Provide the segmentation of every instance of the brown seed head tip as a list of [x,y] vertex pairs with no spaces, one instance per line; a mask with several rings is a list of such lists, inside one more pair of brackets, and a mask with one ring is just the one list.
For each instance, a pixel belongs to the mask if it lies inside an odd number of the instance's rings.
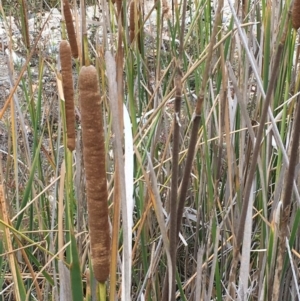
[[68,136],[67,141],[67,145],[68,149],[72,152],[75,148],[75,138],[69,138]]
[[95,89],[98,85],[98,79],[97,72],[96,68],[92,65],[88,65],[90,66],[83,66],[80,71],[79,78],[79,90],[83,89],[84,90],[90,90],[95,91]]
[[292,12],[292,25],[295,30],[298,30],[300,27],[300,0],[294,0],[294,2]]
[[95,277],[98,282],[103,283],[108,279],[109,275],[110,264],[109,255],[104,255],[100,258],[106,258],[105,260],[107,261],[103,262],[102,261],[104,260],[97,260],[97,256],[96,259],[92,259],[92,263]]
[[65,40],[61,40],[59,49],[60,57],[61,60],[67,58],[65,57],[69,55],[70,53],[71,55],[71,50],[69,42]]

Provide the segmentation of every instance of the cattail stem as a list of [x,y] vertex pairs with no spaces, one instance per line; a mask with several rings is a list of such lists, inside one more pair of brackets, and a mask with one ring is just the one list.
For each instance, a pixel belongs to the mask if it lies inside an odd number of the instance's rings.
[[106,299],[106,288],[105,284],[101,283],[100,282],[98,286],[99,296],[99,300],[101,301],[105,301]]

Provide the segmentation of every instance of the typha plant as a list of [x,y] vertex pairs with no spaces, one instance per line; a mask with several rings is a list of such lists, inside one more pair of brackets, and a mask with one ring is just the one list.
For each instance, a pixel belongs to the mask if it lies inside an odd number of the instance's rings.
[[[244,5],[230,6],[230,15],[223,16],[222,1],[191,1],[173,2],[173,20],[167,20],[165,5],[167,0],[143,3],[138,1],[117,2],[124,11],[123,20],[117,16],[117,4],[113,6],[111,1],[94,1],[94,12],[101,19],[92,21],[97,27],[96,39],[90,39],[91,28],[86,25],[85,5],[92,1],[69,1],[74,20],[73,3],[81,3],[77,27],[82,31],[81,42],[74,22],[81,65],[89,66],[89,47],[93,48],[96,68],[105,92],[101,97],[101,107],[107,106],[108,122],[104,127],[107,153],[100,159],[106,163],[112,234],[110,253],[109,293],[109,300],[236,300],[300,300],[297,267],[299,256],[300,197],[297,189],[300,179],[297,174],[298,155],[294,154],[298,144],[291,129],[299,127],[297,110],[299,79],[296,51],[298,36],[289,21],[286,41],[281,42],[284,25],[292,14],[289,5],[292,1],[275,4],[271,1],[246,1]],[[62,143],[67,146],[66,114],[61,75],[57,77],[61,105],[48,108],[48,92],[52,92],[54,72],[41,55],[39,62],[32,55],[40,48],[41,26],[35,26],[33,36],[39,37],[30,46],[25,63],[18,77],[12,76],[10,93],[1,109],[0,177],[5,185],[5,195],[8,218],[0,217],[0,281],[5,287],[1,295],[5,301],[14,296],[16,300],[37,299],[50,294],[53,299],[61,300],[71,291],[73,300],[106,300],[95,292],[93,269],[98,279],[97,267],[92,268],[92,261],[107,257],[94,253],[95,233],[91,225],[92,255],[88,227],[84,165],[82,156],[82,131],[77,131],[76,154],[61,148]],[[101,180],[92,185],[88,170],[88,201],[106,207],[106,196],[97,200],[98,183],[105,184],[104,167]],[[93,136],[92,144],[100,141],[89,129],[96,130],[93,112],[83,115],[83,128],[86,116],[93,120],[91,128],[84,131],[85,136]],[[82,106],[89,105],[87,94],[93,89],[85,81],[81,84]],[[19,139],[21,131],[24,137],[35,137],[28,146],[28,160],[23,153],[25,139]],[[9,12],[5,6],[0,8],[3,25]],[[30,10],[37,1],[19,0],[19,4],[28,2]],[[134,212],[130,214],[129,197],[135,202]],[[89,207],[91,223],[97,211]],[[280,46],[282,57],[277,60],[276,49]],[[99,217],[97,230],[109,227],[101,224]],[[100,274],[104,279],[108,269],[104,267]],[[13,27],[9,18],[6,33]],[[74,82],[76,69],[72,57]],[[129,156],[134,163],[129,171]],[[135,45],[140,39],[142,51]],[[19,126],[23,118],[27,127]],[[67,30],[62,29],[62,35],[67,37]],[[115,65],[109,64],[108,53]],[[4,144],[5,134],[11,139]],[[124,16],[128,7],[128,23]],[[82,273],[88,266],[91,273]],[[0,95],[6,97],[1,86]],[[49,39],[43,39],[46,48]],[[279,74],[274,82],[275,70]],[[129,108],[130,118],[125,114]],[[91,151],[84,154],[92,157]],[[75,101],[77,93],[74,86]]]
[[73,17],[70,8],[68,0],[63,0],[63,10],[66,26],[69,40],[71,48],[73,58],[77,59],[78,57],[78,48],[76,36],[73,21]]
[[300,28],[300,0],[294,0],[293,6],[292,9],[292,24],[294,29],[297,30]]
[[141,52],[141,43],[140,38],[141,40],[140,30],[141,20],[140,20],[138,4],[133,0],[130,4],[129,26],[129,33],[130,43],[133,43],[135,39],[136,39],[139,51]]
[[99,90],[97,72],[95,67],[91,65],[87,67],[83,66],[79,75],[79,91],[81,114],[82,135],[83,145],[83,155],[86,178],[86,186],[88,210],[88,220],[91,250],[92,264],[95,277],[100,283],[104,283],[107,279],[109,274],[110,260],[110,236],[108,218],[108,206],[107,202],[108,196],[106,178],[105,154],[104,139],[102,120],[102,112],[100,104],[101,99]]
[[131,1],[130,6],[130,24],[129,22],[130,28],[130,35],[129,33],[130,39],[130,43],[132,43],[134,39],[135,35],[135,6],[136,8],[135,3],[134,1]]
[[65,40],[60,41],[60,50],[59,48],[60,54],[61,66],[62,80],[63,90],[65,102],[66,122],[67,134],[67,146],[70,151],[73,151],[75,148],[75,123],[74,100],[74,90],[73,85],[72,68],[72,64],[71,49],[70,44]]

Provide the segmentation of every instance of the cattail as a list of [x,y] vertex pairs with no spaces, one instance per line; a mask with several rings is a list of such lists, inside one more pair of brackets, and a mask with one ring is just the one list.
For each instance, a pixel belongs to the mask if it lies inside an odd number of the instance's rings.
[[78,48],[77,43],[74,26],[73,21],[73,19],[69,4],[68,0],[64,0],[63,3],[63,8],[64,16],[66,24],[67,31],[69,40],[71,47],[72,54],[73,58],[77,59],[78,57]]
[[135,33],[135,2],[132,0],[130,4],[130,43],[132,43],[134,39]]
[[292,11],[292,25],[295,30],[299,30],[297,29],[300,28],[300,0],[294,0]]
[[[136,2],[133,0],[132,0],[130,4],[130,20],[129,24],[130,38],[130,43],[132,43],[136,35],[136,38],[139,51],[141,51],[140,39],[140,35],[141,21],[139,15],[139,11]],[[136,32],[136,24],[137,24],[139,29],[137,33]]]
[[66,122],[67,134],[67,146],[70,151],[73,151],[75,148],[75,123],[74,100],[74,92],[73,88],[72,69],[72,61],[70,44],[65,40],[60,41],[60,56],[61,66],[62,80],[63,90],[65,102]]
[[82,66],[79,76],[79,87],[81,115],[81,119],[83,146],[83,155],[86,177],[86,184],[89,221],[89,229],[91,250],[92,262],[95,278],[101,283],[105,282],[109,274],[110,260],[110,238],[108,218],[108,206],[107,202],[108,196],[106,178],[104,139],[102,121],[102,112],[100,104],[100,95],[98,83],[97,72],[94,66],[91,65],[87,67]]

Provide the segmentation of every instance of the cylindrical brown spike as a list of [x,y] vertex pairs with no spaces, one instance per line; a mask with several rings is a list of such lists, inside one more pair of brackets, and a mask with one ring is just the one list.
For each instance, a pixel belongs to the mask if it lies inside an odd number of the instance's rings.
[[102,119],[103,118],[100,103],[100,95],[98,81],[97,72],[94,66],[91,65],[87,67],[82,66],[79,76],[79,91],[81,114],[82,137],[83,143],[83,155],[86,178],[86,185],[88,208],[88,218],[90,241],[91,248],[92,262],[95,278],[101,283],[105,282],[109,275],[110,259],[110,236],[108,218],[108,196],[106,179],[105,156],[104,136],[103,132]]
[[130,28],[130,43],[132,43],[134,39],[135,33],[135,4],[134,0],[132,0],[130,4],[130,23],[129,23],[130,25],[129,30]]
[[72,64],[71,49],[69,44],[66,40],[60,41],[60,59],[61,63],[62,83],[65,102],[66,121],[67,133],[67,146],[70,151],[73,151],[75,148],[75,123],[74,100],[73,80],[72,75]]
[[292,25],[295,30],[298,30],[300,27],[300,0],[294,0],[292,11]]
[[[135,37],[136,39],[138,48],[141,53],[140,29],[141,31],[141,21],[139,13],[139,8],[134,0],[132,0],[130,4],[130,9],[129,30],[130,36],[129,34],[130,39],[130,43],[132,43],[134,39]],[[136,28],[138,28],[137,32],[136,29]]]
[[74,27],[72,14],[70,8],[68,0],[64,0],[63,3],[63,8],[66,25],[68,36],[71,47],[72,54],[73,58],[77,59],[78,57],[78,48],[76,36]]

